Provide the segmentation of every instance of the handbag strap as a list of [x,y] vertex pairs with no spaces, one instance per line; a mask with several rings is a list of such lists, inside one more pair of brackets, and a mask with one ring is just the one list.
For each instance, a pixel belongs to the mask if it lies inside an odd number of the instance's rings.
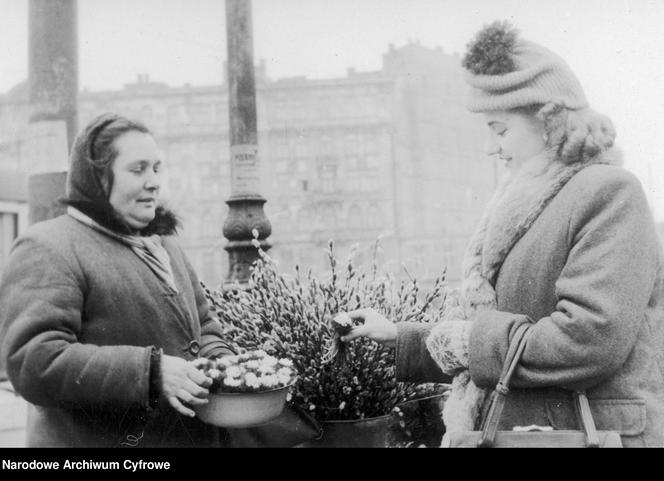
[[[519,362],[525,347],[527,338],[532,324],[524,323],[518,327],[510,343],[499,381],[492,395],[490,407],[482,427],[482,432],[477,447],[493,447],[497,430],[508,392],[510,380]],[[575,404],[586,438],[586,447],[599,447],[599,438],[592,415],[587,397],[584,391],[576,391],[575,396]]]
[[525,347],[526,334],[529,332],[530,324],[524,323],[518,327],[510,343],[499,381],[492,395],[490,407],[482,427],[482,433],[478,442],[478,447],[491,447],[495,441],[495,436],[509,388],[509,381],[520,359],[522,353]]
[[584,391],[577,391],[575,394],[577,411],[580,417],[581,423],[587,439],[587,447],[592,448],[599,447],[599,438],[590,408],[589,402]]

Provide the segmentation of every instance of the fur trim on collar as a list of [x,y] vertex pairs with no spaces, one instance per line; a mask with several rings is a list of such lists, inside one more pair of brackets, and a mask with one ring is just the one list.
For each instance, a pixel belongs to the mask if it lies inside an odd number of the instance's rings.
[[[516,243],[522,238],[549,203],[575,174],[587,166],[594,164],[604,164],[621,165],[622,157],[618,149],[609,149],[586,163],[564,164],[550,151],[528,160],[516,174],[506,176],[501,182],[488,205],[470,242],[464,258],[464,276],[459,298],[445,305],[441,323],[471,320],[477,312],[496,309],[497,303],[494,285],[503,262]],[[445,403],[443,418],[448,432],[476,429],[481,407],[490,391],[478,388],[472,383],[468,371],[464,370],[454,378],[449,399]],[[433,328],[427,340],[427,348],[443,371],[449,370],[450,339],[458,336],[449,336],[449,326],[440,325]]]
[[547,205],[576,173],[591,164],[618,164],[622,158],[618,152],[607,151],[604,155],[597,156],[593,161],[585,163],[564,164],[558,161],[547,152],[528,161],[513,177],[507,176],[502,182],[487,209],[483,224],[485,228],[477,233],[480,237],[476,237],[470,242],[476,242],[482,253],[481,260],[474,256],[467,256],[464,260],[466,278],[476,261],[481,261],[481,275],[493,285],[504,260],[515,244],[527,231]]
[[[118,217],[111,205],[107,202],[65,199],[60,200],[65,205],[74,207],[101,225],[119,234],[129,235],[133,234],[132,230]],[[142,236],[159,235],[175,235],[180,225],[180,221],[176,214],[162,205],[157,207],[155,213],[155,218],[143,229],[138,233]]]

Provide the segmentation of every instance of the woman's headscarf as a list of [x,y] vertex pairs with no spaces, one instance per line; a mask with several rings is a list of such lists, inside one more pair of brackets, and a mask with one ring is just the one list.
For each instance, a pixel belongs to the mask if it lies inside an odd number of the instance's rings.
[[[70,167],[67,179],[66,197],[62,202],[77,209],[104,227],[120,234],[131,234],[131,229],[122,221],[108,200],[112,188],[113,180],[110,163],[104,163],[104,159],[95,158],[95,143],[104,130],[112,127],[115,122],[129,122],[131,126],[127,131],[135,130],[140,132],[149,133],[148,129],[140,123],[130,121],[124,117],[114,114],[102,114],[90,122],[79,134],[76,138],[73,145],[70,158]],[[165,235],[174,234],[178,225],[178,221],[175,215],[163,206],[157,206],[155,218],[139,233],[146,236],[154,234]],[[106,178],[107,187],[103,186]]]

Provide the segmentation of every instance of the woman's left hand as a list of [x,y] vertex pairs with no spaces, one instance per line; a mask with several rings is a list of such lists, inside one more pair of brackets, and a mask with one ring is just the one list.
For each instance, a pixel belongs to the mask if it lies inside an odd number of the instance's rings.
[[161,361],[162,391],[169,403],[175,410],[184,415],[191,417],[195,417],[195,412],[186,406],[204,405],[208,402],[207,397],[209,393],[207,388],[212,384],[212,380],[208,377],[192,363],[175,356],[163,355]]
[[395,324],[373,309],[367,308],[349,312],[348,315],[352,320],[360,320],[362,324],[353,328],[348,334],[340,338],[341,341],[347,342],[362,336],[367,337],[379,343],[388,347],[395,347],[397,335],[397,328]]

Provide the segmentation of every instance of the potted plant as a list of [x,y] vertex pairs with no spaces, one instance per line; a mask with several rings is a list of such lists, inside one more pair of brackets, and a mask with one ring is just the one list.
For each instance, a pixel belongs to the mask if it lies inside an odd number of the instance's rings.
[[[444,271],[434,282],[432,288],[422,292],[416,279],[397,281],[390,274],[379,274],[376,261],[377,241],[371,268],[368,273],[353,264],[353,253],[340,270],[331,240],[327,252],[331,272],[322,280],[309,273],[304,274],[297,266],[293,277],[280,273],[274,261],[255,244],[262,256],[253,267],[248,289],[205,290],[229,340],[239,349],[262,350],[272,356],[291,359],[300,377],[292,390],[289,405],[312,418],[323,428],[322,442],[334,445],[334,433],[356,429],[355,435],[345,434],[344,446],[355,441],[356,445],[384,445],[388,443],[387,432],[399,434],[398,426],[407,424],[393,409],[403,403],[419,398],[443,394],[447,385],[397,383],[395,376],[394,352],[364,337],[346,345],[336,345],[345,351],[330,363],[325,354],[335,348],[335,330],[332,321],[337,313],[365,307],[375,308],[392,321],[435,322],[447,293]],[[407,440],[402,439],[391,443],[405,445]],[[388,425],[395,422],[398,429],[388,429]],[[408,435],[408,429],[401,429],[402,437]],[[363,429],[372,433],[363,437]]]

